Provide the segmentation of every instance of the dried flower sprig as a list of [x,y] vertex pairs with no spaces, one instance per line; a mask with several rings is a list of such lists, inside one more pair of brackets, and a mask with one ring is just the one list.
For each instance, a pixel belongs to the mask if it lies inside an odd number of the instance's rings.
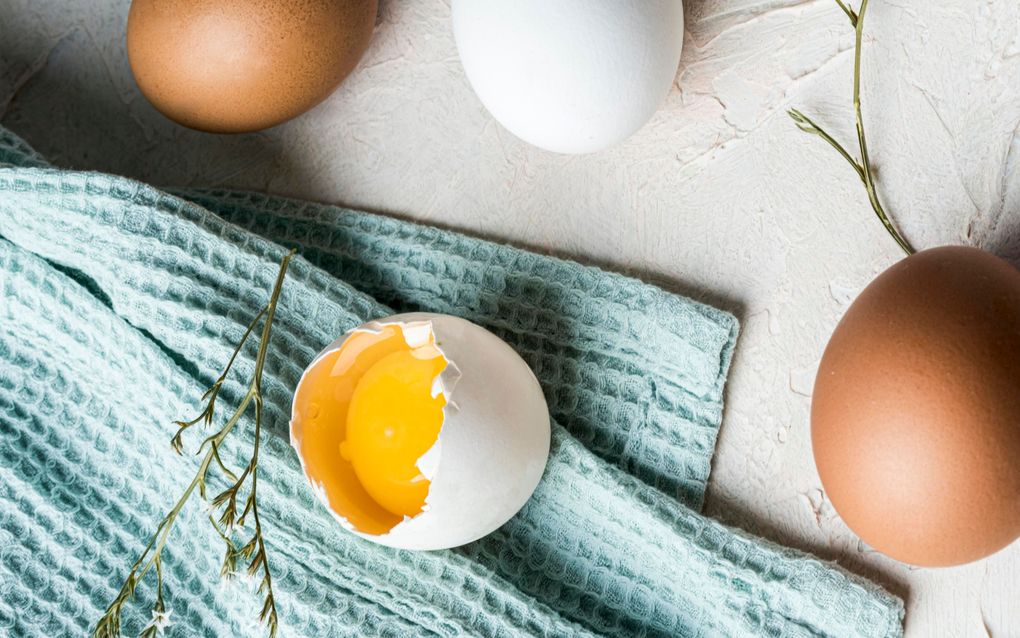
[[[154,570],[156,579],[156,600],[152,610],[152,620],[142,631],[141,638],[154,638],[169,622],[170,612],[166,609],[163,587],[162,553],[179,514],[197,489],[202,500],[207,500],[206,488],[213,461],[232,484],[212,499],[211,510],[221,510],[218,519],[210,515],[209,520],[228,548],[221,569],[221,576],[228,578],[236,573],[239,559],[246,560],[248,577],[262,576],[257,592],[264,598],[258,620],[268,628],[270,637],[275,637],[278,629],[278,617],[272,586],[272,579],[257,502],[258,468],[263,412],[262,379],[272,327],[285,275],[294,252],[290,251],[283,259],[268,303],[251,321],[220,376],[203,396],[205,407],[195,419],[174,423],[179,428],[169,444],[179,454],[183,453],[182,434],[194,425],[212,426],[216,404],[221,389],[240,351],[259,323],[263,320],[253,376],[246,393],[235,411],[220,429],[203,440],[197,454],[205,453],[194,477],[168,514],[163,518],[143,552],[132,566],[120,590],[94,629],[93,638],[116,638],[120,636],[123,608],[133,597],[138,585],[150,571]],[[220,455],[220,446],[254,403],[254,438],[251,457],[239,475],[227,468]],[[237,546],[231,536],[236,527],[243,527],[249,515],[254,525],[253,536],[243,545]],[[242,512],[237,515],[238,501],[247,486]]]
[[834,0],[847,16],[855,31],[855,52],[853,97],[858,143],[861,160],[857,160],[839,143],[812,120],[797,109],[792,109],[787,112],[802,131],[819,136],[834,148],[854,169],[864,184],[872,207],[885,228],[907,255],[915,253],[912,247],[896,228],[887,214],[879,198],[873,176],[864,129],[860,97],[861,57],[864,17],[869,0],[862,0],[860,8],[857,12],[841,0]]
[[161,558],[157,557],[154,563],[157,574],[157,595],[155,604],[152,611],[152,619],[143,629],[138,638],[156,638],[159,632],[165,629],[170,623],[170,612],[166,608],[163,595],[162,568]]

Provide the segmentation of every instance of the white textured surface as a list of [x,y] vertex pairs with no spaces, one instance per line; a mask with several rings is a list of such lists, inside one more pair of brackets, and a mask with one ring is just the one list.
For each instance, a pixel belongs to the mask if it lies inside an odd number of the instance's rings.
[[[734,311],[743,322],[709,494],[708,512],[784,543],[808,549],[882,582],[908,600],[908,636],[1020,636],[1020,542],[984,562],[948,570],[908,569],[861,547],[835,515],[820,488],[810,454],[808,415],[814,370],[828,335],[856,293],[900,254],[874,218],[853,173],[820,141],[797,132],[782,111],[799,105],[845,139],[851,134],[850,85],[852,38],[845,19],[830,0],[687,0],[687,36],[676,86],[650,124],[619,148],[586,157],[557,156],[528,147],[497,126],[472,93],[460,67],[450,27],[449,6],[440,0],[384,0],[375,39],[361,67],[330,100],[299,120],[256,136],[216,137],[187,131],[165,121],[137,94],[122,46],[127,0],[1,0],[0,5],[0,120],[59,164],[117,172],[161,184],[226,185],[265,190],[397,214],[625,271]],[[875,0],[870,10],[865,59],[865,107],[873,152],[888,206],[916,246],[972,242],[1020,263],[1020,8],[1015,0],[948,0],[930,3]]]

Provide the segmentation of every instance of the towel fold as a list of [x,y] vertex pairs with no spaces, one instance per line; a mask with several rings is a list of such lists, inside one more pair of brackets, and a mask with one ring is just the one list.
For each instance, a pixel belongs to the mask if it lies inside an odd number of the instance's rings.
[[[174,195],[124,178],[52,169],[22,141],[0,128],[0,543],[0,633],[15,636],[83,635],[102,614],[164,511],[193,475],[195,459],[170,452],[171,421],[191,414],[202,392],[218,374],[251,317],[265,301],[286,248],[298,248],[282,294],[264,379],[268,434],[261,463],[260,501],[283,636],[901,636],[902,602],[872,584],[804,554],[731,530],[699,514],[722,411],[722,392],[738,328],[733,316],[622,276],[428,227],[343,209],[247,193],[183,190]],[[423,310],[462,315],[496,332],[522,354],[541,381],[554,421],[552,455],[539,489],[522,511],[493,535],[457,550],[419,553],[382,548],[344,532],[313,497],[286,437],[291,395],[302,370],[321,348],[349,328],[397,310]],[[172,635],[253,635],[257,601],[240,585],[217,582],[221,546],[198,505],[185,509],[163,558]],[[145,584],[125,618],[128,636],[146,622],[153,589]],[[254,361],[248,348],[224,390],[224,401],[237,400]],[[252,425],[244,422],[225,454],[240,459]]]

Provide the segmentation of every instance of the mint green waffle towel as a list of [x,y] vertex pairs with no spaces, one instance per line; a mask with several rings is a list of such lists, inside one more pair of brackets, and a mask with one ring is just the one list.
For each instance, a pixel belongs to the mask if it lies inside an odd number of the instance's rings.
[[[882,590],[817,559],[731,530],[699,514],[722,411],[722,391],[738,327],[730,315],[625,277],[436,229],[338,208],[250,194],[218,191],[167,193],[125,178],[54,169],[16,137],[0,128],[0,634],[8,636],[81,636],[100,617],[162,514],[193,474],[195,459],[170,452],[171,421],[191,414],[202,392],[217,375],[251,317],[265,301],[286,246],[299,249],[283,290],[266,373],[266,413],[271,432],[261,462],[260,499],[284,636],[785,636],[901,636],[902,602]],[[554,421],[551,461],[536,494],[516,517],[489,537],[457,550],[416,554],[377,546],[345,533],[312,496],[286,436],[291,394],[304,367],[332,338],[367,320],[410,308],[462,315],[496,332],[522,354],[541,380]],[[242,584],[217,582],[221,547],[199,507],[186,508],[164,559],[173,636],[262,635],[251,623],[258,603]],[[152,589],[142,587],[139,605],[126,614],[128,636],[145,624]],[[227,402],[243,392],[237,379],[225,388]],[[239,379],[252,370],[251,352],[244,352]]]

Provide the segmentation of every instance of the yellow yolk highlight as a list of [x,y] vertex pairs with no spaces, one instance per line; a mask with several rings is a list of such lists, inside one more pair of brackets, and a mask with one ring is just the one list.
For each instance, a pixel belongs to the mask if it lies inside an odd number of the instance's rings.
[[410,347],[399,324],[390,324],[377,333],[355,331],[340,348],[323,356],[308,370],[295,395],[293,433],[312,485],[321,485],[330,507],[360,532],[378,535],[386,532],[407,517],[421,513],[431,483],[418,466],[419,460],[435,446],[444,418],[445,398],[435,382],[448,364],[430,334],[425,344]]
[[432,347],[431,358],[422,358],[417,351],[399,351],[382,358],[360,380],[351,399],[347,422],[347,440],[339,445],[342,456],[350,461],[363,487],[384,509],[401,516],[412,516],[421,512],[430,483],[417,466],[417,462],[436,442],[443,423],[443,407],[447,404],[443,395],[432,396],[433,382],[447,364],[439,352]]

